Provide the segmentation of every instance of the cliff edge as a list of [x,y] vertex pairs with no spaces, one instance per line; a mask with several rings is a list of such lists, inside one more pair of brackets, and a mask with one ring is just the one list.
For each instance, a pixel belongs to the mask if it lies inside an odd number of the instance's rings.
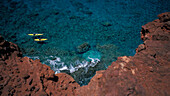
[[132,57],[123,56],[125,57],[119,57],[117,61],[112,63],[112,64],[107,70],[101,71],[96,72],[96,75],[91,79],[90,83],[86,86],[80,87],[76,90],[76,94],[82,96],[170,96],[170,63],[170,44],[169,39],[170,41],[170,12],[166,12],[168,13],[163,13],[157,16],[160,18],[151,22],[150,22],[142,27],[141,34],[141,38],[144,42],[143,44],[139,45],[137,49],[136,50],[136,54]]
[[3,96],[67,96],[74,96],[75,94],[75,90],[77,87],[81,87],[75,81],[72,77],[64,73],[55,74],[53,70],[51,70],[49,66],[46,65],[41,63],[40,60],[33,60],[27,57],[22,57],[22,54],[18,46],[17,45],[7,41],[6,42],[2,36],[0,36],[0,84],[0,95]]
[[145,42],[139,45],[134,56],[128,56],[118,57],[118,60],[114,62],[109,66],[107,70],[97,71],[95,76],[91,80],[88,85],[80,87],[75,81],[72,77],[64,73],[54,74],[54,71],[51,70],[50,67],[44,64],[41,64],[39,60],[33,60],[26,57],[22,57],[22,54],[19,49],[17,45],[10,42],[4,40],[4,38],[0,36],[0,95],[5,96],[9,95],[10,96],[43,96],[170,96],[170,51],[170,12],[166,12],[158,15],[159,19],[157,19],[143,26],[141,32],[141,39]]

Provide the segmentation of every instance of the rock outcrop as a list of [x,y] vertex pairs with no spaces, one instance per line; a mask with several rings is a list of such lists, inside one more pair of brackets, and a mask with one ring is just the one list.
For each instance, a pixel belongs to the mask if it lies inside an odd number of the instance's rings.
[[85,52],[89,51],[90,47],[90,45],[86,42],[82,44],[77,47],[77,52],[80,53],[85,53]]
[[136,53],[135,56],[131,57],[123,56],[124,57],[119,57],[117,61],[113,62],[111,66],[109,66],[107,70],[103,71],[96,72],[96,75],[91,79],[90,83],[86,86],[80,87],[76,89],[76,95],[79,96],[170,96],[170,63],[170,28],[169,30],[170,24],[170,12],[169,12],[158,15],[159,19],[155,20],[152,22],[150,22],[142,27],[141,34],[141,38],[144,42],[143,44],[139,45],[140,46],[136,49]]
[[166,12],[158,15],[159,19],[150,22],[142,27],[141,34],[141,39],[145,42],[139,46],[136,50],[136,54],[132,57],[132,56],[126,57],[128,56],[118,57],[117,61],[112,63],[106,70],[97,71],[95,76],[93,77],[88,85],[80,87],[75,81],[72,77],[64,73],[54,74],[54,71],[51,70],[50,67],[44,64],[41,64],[39,60],[33,60],[26,57],[22,57],[22,54],[19,49],[18,46],[10,42],[5,41],[1,36],[0,39],[0,95],[3,96],[36,96],[170,96],[170,51],[170,12]]
[[74,96],[75,94],[75,89],[79,86],[72,77],[64,73],[54,74],[54,71],[50,69],[50,67],[44,64],[40,63],[40,60],[34,60],[30,59],[27,57],[22,57],[22,55],[17,45],[14,44],[10,42],[5,41],[1,36],[0,38],[0,53],[1,51],[0,57],[1,55],[0,62],[0,95],[3,96],[48,96],[46,95],[55,96]]

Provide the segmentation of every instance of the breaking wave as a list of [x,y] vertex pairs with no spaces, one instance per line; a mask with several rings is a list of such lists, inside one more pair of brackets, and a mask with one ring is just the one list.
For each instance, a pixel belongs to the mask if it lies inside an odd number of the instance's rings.
[[97,65],[100,61],[100,59],[96,58],[87,57],[89,58],[89,61],[85,60],[82,61],[78,60],[77,60],[73,62],[71,62],[68,64],[61,60],[61,58],[56,56],[49,56],[52,58],[56,58],[52,60],[50,59],[48,59],[42,63],[48,64],[49,64],[49,65],[52,69],[53,70],[55,71],[55,74],[58,73],[65,71],[70,72],[68,73],[72,73],[79,70],[80,68],[84,68],[86,70],[84,70],[86,74],[88,71],[89,67],[93,67]]

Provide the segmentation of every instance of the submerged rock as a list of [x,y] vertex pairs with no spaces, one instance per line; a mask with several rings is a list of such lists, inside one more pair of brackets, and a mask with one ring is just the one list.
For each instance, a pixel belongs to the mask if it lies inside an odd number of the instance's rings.
[[90,45],[86,42],[77,47],[77,52],[79,53],[83,53],[87,52],[90,48]]
[[113,25],[109,22],[102,22],[102,25],[106,27],[112,26]]

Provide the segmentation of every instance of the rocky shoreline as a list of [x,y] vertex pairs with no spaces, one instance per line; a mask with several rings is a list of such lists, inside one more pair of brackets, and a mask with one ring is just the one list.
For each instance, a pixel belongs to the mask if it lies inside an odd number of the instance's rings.
[[145,42],[139,46],[136,50],[136,54],[132,57],[132,56],[126,57],[128,56],[119,57],[117,61],[112,63],[112,65],[106,70],[97,71],[95,76],[93,77],[88,85],[80,87],[80,85],[70,76],[64,73],[54,74],[54,70],[51,70],[49,66],[40,63],[40,60],[33,60],[27,57],[22,57],[22,53],[17,45],[11,42],[6,41],[3,37],[0,36],[0,66],[1,70],[0,75],[0,95],[5,96],[9,95],[10,96],[169,96],[170,94],[169,89],[170,91],[170,50],[170,44],[169,40],[170,36],[170,12],[166,12],[158,15],[159,19],[150,22],[142,27],[141,34],[141,39]]

